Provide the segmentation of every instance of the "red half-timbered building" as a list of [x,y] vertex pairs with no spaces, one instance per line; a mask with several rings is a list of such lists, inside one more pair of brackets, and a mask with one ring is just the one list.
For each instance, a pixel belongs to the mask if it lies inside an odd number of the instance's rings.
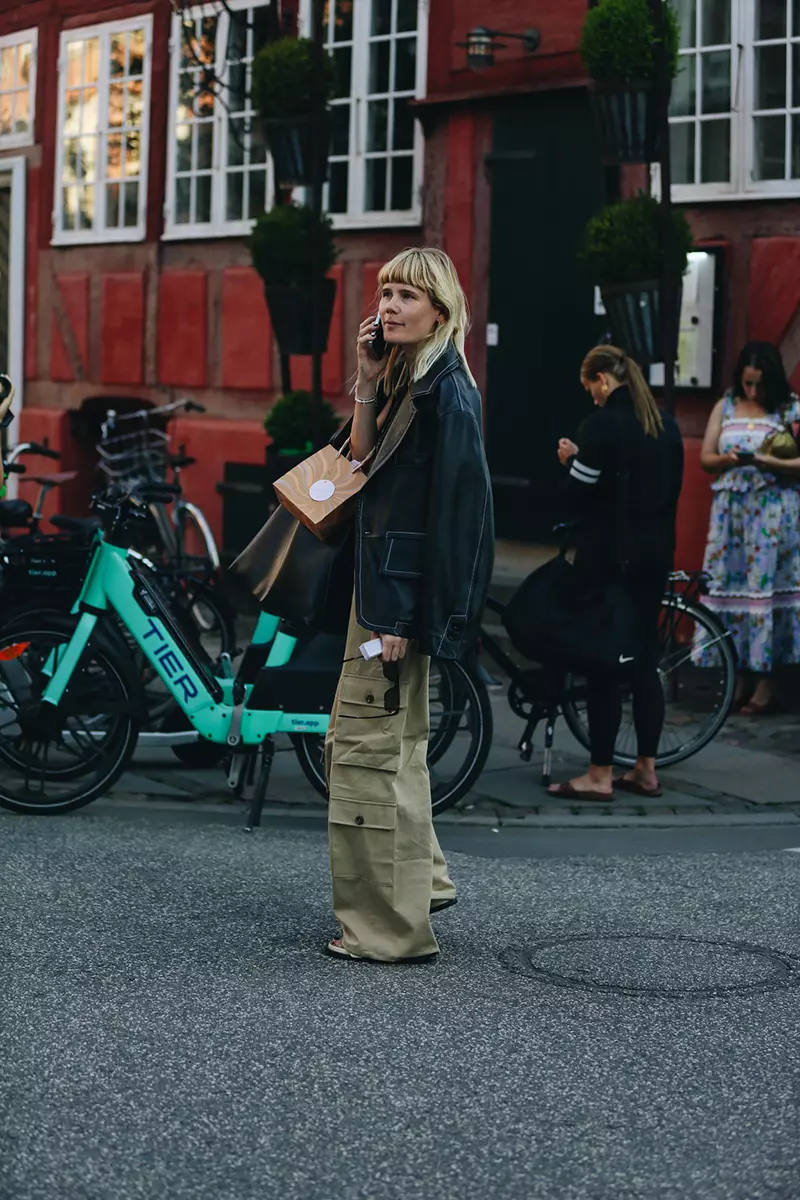
[[[214,487],[227,464],[263,462],[263,414],[278,393],[279,372],[260,282],[250,266],[245,239],[253,216],[271,202],[271,166],[249,112],[247,81],[252,54],[269,29],[304,30],[305,0],[231,0],[188,8],[184,16],[226,88],[225,103],[198,98],[196,67],[182,55],[180,27],[168,0],[18,0],[0,5],[0,351],[18,383],[22,435],[49,439],[81,476],[57,497],[61,508],[83,509],[92,485],[93,454],[73,414],[98,397],[137,397],[158,403],[186,394],[207,406],[206,415],[176,421],[173,436],[201,461],[184,480],[220,534],[223,502]],[[588,0],[330,0],[327,38],[339,64],[328,202],[338,235],[337,298],[323,373],[325,395],[345,409],[353,332],[371,301],[376,267],[404,244],[428,242],[444,245],[456,262],[474,309],[469,354],[486,399],[487,442],[502,535],[541,539],[556,510],[555,438],[573,429],[586,404],[575,378],[583,352],[605,328],[575,257],[586,221],[614,191],[644,185],[642,170],[616,177],[600,163],[577,44]],[[680,0],[682,69],[673,92],[674,196],[686,206],[700,246],[719,247],[712,376],[679,392],[678,409],[689,452],[679,549],[685,565],[698,565],[708,511],[707,482],[698,467],[699,436],[740,344],[750,336],[776,341],[800,386],[800,8],[783,0]],[[535,53],[511,37],[482,72],[469,70],[463,44],[470,29],[484,24],[506,33],[540,32]],[[309,383],[309,360],[293,361],[293,385]]]

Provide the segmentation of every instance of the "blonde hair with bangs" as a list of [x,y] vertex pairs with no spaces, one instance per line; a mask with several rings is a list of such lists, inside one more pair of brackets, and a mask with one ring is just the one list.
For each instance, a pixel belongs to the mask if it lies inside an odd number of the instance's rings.
[[[420,347],[413,364],[412,380],[423,378],[452,342],[474,387],[475,381],[465,358],[465,339],[469,329],[469,315],[467,301],[452,260],[443,250],[430,247],[412,248],[402,251],[382,267],[378,275],[379,290],[389,283],[408,285],[426,293],[431,302],[444,318]],[[407,364],[401,346],[392,347],[382,379],[386,393],[391,394],[403,381],[407,373]]]

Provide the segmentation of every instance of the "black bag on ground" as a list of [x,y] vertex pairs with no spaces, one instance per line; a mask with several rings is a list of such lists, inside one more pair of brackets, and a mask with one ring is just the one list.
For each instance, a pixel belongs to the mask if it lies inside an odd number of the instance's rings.
[[637,617],[629,596],[620,582],[607,582],[588,586],[562,553],[529,575],[514,595],[503,613],[503,623],[515,648],[528,659],[583,674],[595,671],[618,673],[632,669],[640,652]]
[[282,506],[278,506],[260,531],[229,568],[243,579],[263,610],[298,626],[328,633],[341,633],[347,629],[354,588],[354,528],[352,522],[336,531],[323,542]]

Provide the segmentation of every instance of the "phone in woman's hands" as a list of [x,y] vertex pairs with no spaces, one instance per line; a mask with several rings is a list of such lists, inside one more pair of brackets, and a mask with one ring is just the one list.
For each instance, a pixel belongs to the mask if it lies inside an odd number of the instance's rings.
[[740,465],[751,465],[755,460],[755,453],[748,451],[736,451],[737,458]]
[[375,330],[374,339],[368,344],[368,353],[372,359],[379,362],[383,360],[386,355],[387,345],[385,340],[379,315],[376,315],[373,325]]

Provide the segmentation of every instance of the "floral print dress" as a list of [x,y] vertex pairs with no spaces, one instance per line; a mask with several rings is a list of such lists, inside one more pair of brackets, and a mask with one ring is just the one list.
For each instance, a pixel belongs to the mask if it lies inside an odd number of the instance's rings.
[[[714,493],[704,567],[710,578],[706,604],[732,632],[741,667],[767,674],[776,666],[800,662],[800,480],[781,481],[752,464],[728,470],[711,484]],[[800,401],[794,396],[790,409],[781,415],[766,413],[758,418],[736,417],[734,395],[726,394],[718,453],[734,450],[758,453],[767,435],[800,418]]]

